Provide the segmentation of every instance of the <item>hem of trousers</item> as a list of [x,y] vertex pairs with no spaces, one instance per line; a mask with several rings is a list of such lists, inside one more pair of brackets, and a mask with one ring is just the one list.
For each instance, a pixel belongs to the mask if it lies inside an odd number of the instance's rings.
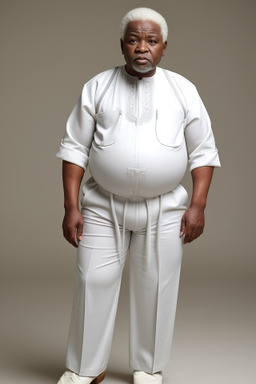
[[134,371],[143,371],[152,374],[163,371],[167,366],[168,366],[169,362],[167,362],[160,364],[154,365],[150,367],[144,363],[140,364],[138,361],[134,362],[135,361],[130,361],[130,368]]
[[97,376],[106,370],[107,366],[107,363],[102,364],[101,366],[97,368],[81,369],[80,369],[78,364],[73,362],[69,360],[66,360],[66,368],[70,370],[78,375],[87,377],[88,376]]

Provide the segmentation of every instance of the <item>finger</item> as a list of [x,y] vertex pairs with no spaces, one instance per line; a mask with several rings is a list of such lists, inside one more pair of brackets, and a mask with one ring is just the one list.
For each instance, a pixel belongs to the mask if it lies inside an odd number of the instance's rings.
[[203,233],[203,229],[200,227],[198,228],[193,228],[189,234],[188,235],[186,241],[188,243],[190,243],[196,239]]
[[193,229],[191,228],[192,227],[187,225],[186,228],[184,240],[184,244],[190,243],[192,241],[192,237]]
[[77,241],[81,241],[82,240],[83,228],[83,222],[80,222],[77,227],[77,234],[76,232]]
[[70,244],[72,244],[76,249],[78,247],[78,243],[77,242],[75,233],[73,234],[72,235],[69,239],[68,242],[69,240]]
[[73,229],[65,228],[64,227],[63,232],[65,238],[69,243],[75,247],[79,246],[77,245],[76,236],[76,231]]
[[71,244],[75,247],[77,247],[78,246],[76,238],[76,229],[74,228],[72,228],[69,233],[69,240],[68,240],[70,243]]
[[186,244],[190,242],[189,239],[188,235],[186,233],[184,239],[184,244]]

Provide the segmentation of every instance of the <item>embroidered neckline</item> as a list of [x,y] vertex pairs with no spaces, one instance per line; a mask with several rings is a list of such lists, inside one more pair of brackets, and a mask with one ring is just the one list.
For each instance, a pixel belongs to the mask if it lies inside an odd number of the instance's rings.
[[153,111],[153,102],[155,75],[150,77],[145,77],[140,79],[127,73],[124,66],[122,68],[122,73],[124,74],[126,83],[126,87],[125,104],[126,104],[125,113],[127,120],[131,122],[135,122],[136,124],[140,124],[148,122],[152,119]]

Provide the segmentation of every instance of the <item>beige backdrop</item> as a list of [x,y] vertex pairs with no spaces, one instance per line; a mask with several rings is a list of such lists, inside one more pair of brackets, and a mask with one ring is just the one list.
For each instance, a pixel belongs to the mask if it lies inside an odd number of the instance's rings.
[[[128,2],[117,0],[99,1],[73,0],[1,0],[0,38],[1,42],[1,188],[1,276],[67,276],[73,266],[74,250],[62,240],[61,225],[63,210],[61,178],[61,162],[55,158],[66,120],[80,93],[83,83],[102,70],[124,63],[119,46],[119,21],[126,11],[140,4],[155,8],[166,17],[169,27],[168,51],[161,65],[185,76],[195,83],[210,113],[223,168],[216,171],[209,198],[207,213],[207,224],[204,236],[193,244],[186,246],[183,273],[215,273],[236,276],[254,276],[256,264],[254,245],[255,204],[255,158],[254,149],[256,136],[255,121],[255,38],[256,30],[255,17],[256,3],[252,0],[187,0]],[[188,176],[184,184],[190,188],[190,181]]]
[[[196,84],[210,114],[223,168],[216,170],[209,198],[205,233],[200,239],[185,248],[172,359],[172,363],[166,372],[166,383],[179,384],[228,384],[255,383],[256,342],[255,337],[256,312],[255,303],[256,274],[255,241],[255,127],[255,68],[256,0],[160,0],[156,1],[88,0],[0,0],[1,110],[0,164],[1,168],[1,210],[0,307],[1,315],[0,382],[8,384],[54,384],[64,368],[65,349],[72,299],[75,270],[75,251],[62,237],[61,224],[63,213],[63,203],[61,179],[61,162],[55,158],[67,119],[86,81],[99,72],[123,63],[119,42],[119,22],[126,11],[137,6],[148,6],[156,9],[166,17],[170,29],[167,53],[161,64],[165,68],[178,72]],[[128,366],[128,332],[127,277],[125,273],[114,341],[106,384],[131,382],[131,375]],[[183,180],[186,187],[191,190],[190,174]]]

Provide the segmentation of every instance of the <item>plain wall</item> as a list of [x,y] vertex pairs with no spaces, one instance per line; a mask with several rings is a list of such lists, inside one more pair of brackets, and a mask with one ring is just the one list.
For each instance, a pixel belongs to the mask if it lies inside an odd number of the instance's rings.
[[[169,25],[168,50],[160,65],[186,77],[196,85],[211,117],[214,132],[223,168],[216,170],[209,197],[206,215],[206,227],[204,235],[194,243],[186,246],[183,267],[183,276],[195,278],[202,275],[211,277],[250,278],[255,276],[256,265],[254,245],[255,201],[255,161],[254,148],[256,140],[255,127],[255,42],[256,28],[255,17],[256,3],[252,0],[215,0],[129,1],[111,0],[107,1],[65,0],[1,0],[0,5],[1,78],[1,136],[0,140],[1,172],[1,266],[0,273],[2,277],[40,277],[69,276],[74,269],[75,249],[62,239],[61,223],[63,214],[63,201],[61,179],[61,162],[55,158],[67,119],[80,94],[83,84],[99,72],[123,63],[119,39],[119,24],[122,17],[129,9],[139,6],[152,7],[164,15]],[[188,174],[183,182],[190,191],[191,184]]]

